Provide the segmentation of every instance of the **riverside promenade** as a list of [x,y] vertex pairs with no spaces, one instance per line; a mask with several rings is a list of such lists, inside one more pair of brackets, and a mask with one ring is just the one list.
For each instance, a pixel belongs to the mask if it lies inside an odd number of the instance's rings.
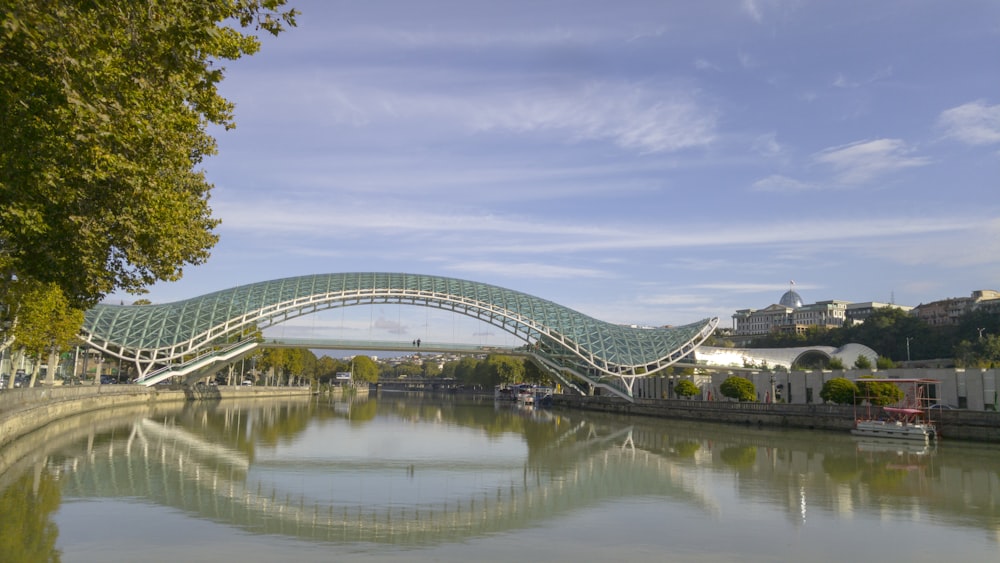
[[[855,419],[869,407],[831,404],[799,404],[671,399],[636,399],[632,402],[609,396],[584,396],[561,394],[554,396],[553,406],[628,415],[759,426],[800,428],[847,432],[854,427]],[[930,415],[942,439],[994,443],[1000,443],[1000,413],[962,410],[935,410]]]
[[256,386],[222,387],[210,386],[179,389],[166,389],[136,385],[93,385],[79,386],[39,387],[23,389],[11,389],[0,392],[0,457],[7,454],[3,446],[10,442],[63,418],[97,410],[139,405],[156,405],[189,401],[202,401],[267,398],[289,399],[298,397],[309,398],[312,394],[310,387],[276,387]]

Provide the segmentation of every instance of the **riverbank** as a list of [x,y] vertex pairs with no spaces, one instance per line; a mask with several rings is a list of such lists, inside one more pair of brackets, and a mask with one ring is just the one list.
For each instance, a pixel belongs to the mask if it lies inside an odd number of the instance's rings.
[[[608,396],[554,395],[554,406],[630,415],[747,425],[813,429],[848,432],[854,425],[859,411],[853,406],[826,404],[803,404],[655,399],[636,399],[634,403]],[[931,417],[942,439],[994,443],[1000,443],[1000,413],[957,410],[936,411]]]
[[197,400],[202,401],[213,401],[239,399],[311,397],[310,387],[265,387],[259,386],[221,387],[211,386],[182,389],[162,389],[133,385],[100,385],[96,386],[48,387],[6,390],[0,393],[0,447],[20,437],[35,431],[63,418],[97,410],[138,405],[155,405]]

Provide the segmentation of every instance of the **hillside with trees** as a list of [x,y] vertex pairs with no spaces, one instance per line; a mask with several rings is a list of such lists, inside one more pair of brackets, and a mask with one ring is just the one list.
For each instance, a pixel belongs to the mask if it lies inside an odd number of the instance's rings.
[[858,343],[870,347],[882,357],[898,362],[938,359],[954,359],[958,367],[1000,367],[1000,314],[983,311],[973,311],[962,317],[956,326],[932,327],[922,320],[901,310],[893,308],[877,309],[864,323],[832,329],[810,327],[803,334],[775,333],[753,339],[749,346],[755,348],[811,346],[830,346],[839,347],[848,343]]

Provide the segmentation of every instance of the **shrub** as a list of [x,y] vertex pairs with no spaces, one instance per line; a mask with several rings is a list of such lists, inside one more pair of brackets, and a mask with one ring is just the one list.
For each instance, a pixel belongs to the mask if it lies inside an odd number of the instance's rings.
[[872,377],[868,376],[857,380],[856,383],[859,389],[859,396],[875,406],[885,406],[897,403],[903,399],[905,395],[902,389],[892,383],[880,381],[871,381]]
[[756,399],[755,388],[752,382],[748,379],[738,376],[731,376],[724,381],[720,386],[720,391],[724,396],[742,401],[753,401]]
[[678,396],[687,397],[691,397],[698,394],[701,390],[692,381],[685,379],[676,383],[674,387],[674,391]]
[[859,389],[857,385],[848,379],[841,377],[837,377],[829,380],[825,382],[820,392],[820,397],[825,401],[841,404],[853,404],[858,395]]

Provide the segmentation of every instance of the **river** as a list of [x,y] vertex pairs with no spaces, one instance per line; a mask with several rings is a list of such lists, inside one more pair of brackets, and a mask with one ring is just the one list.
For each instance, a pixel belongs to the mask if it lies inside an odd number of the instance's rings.
[[387,393],[369,398],[196,403],[102,411],[79,416],[14,444],[28,454],[0,471],[0,559],[5,562],[226,561],[569,561],[793,561],[797,562],[995,560],[1000,540],[1000,447],[944,441],[933,446],[861,441],[845,433],[772,429],[617,416],[579,411],[527,409],[486,400]]

